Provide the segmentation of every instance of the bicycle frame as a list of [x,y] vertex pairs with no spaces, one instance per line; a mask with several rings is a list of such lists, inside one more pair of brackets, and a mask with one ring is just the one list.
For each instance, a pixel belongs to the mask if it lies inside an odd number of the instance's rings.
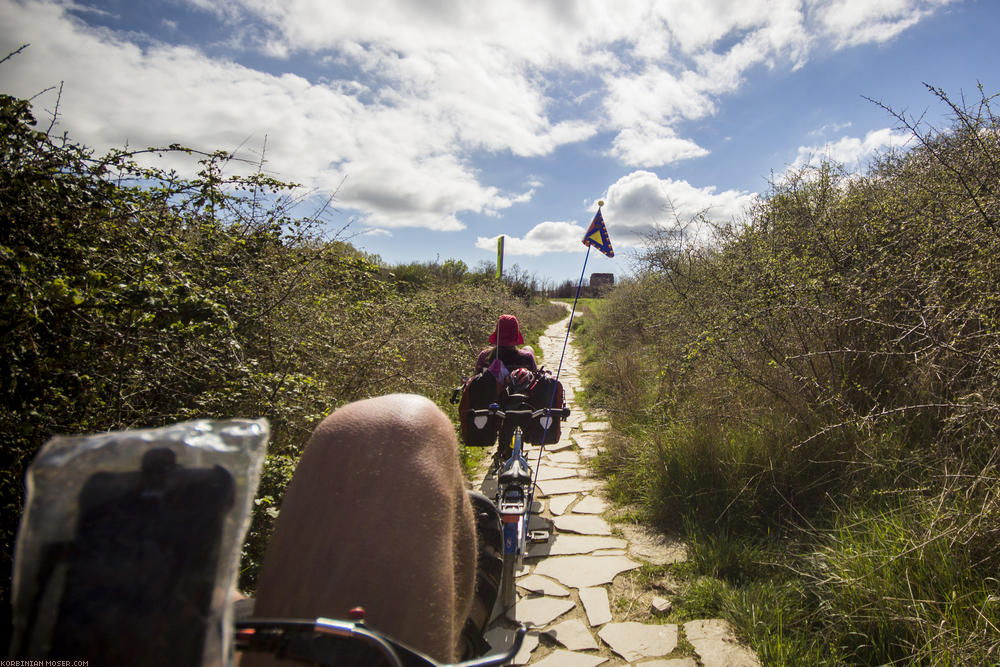
[[518,425],[513,432],[513,452],[498,476],[498,507],[503,525],[504,543],[504,555],[514,555],[516,559],[516,569],[520,568],[525,550],[527,517],[530,510],[531,495],[525,487],[525,481],[519,476],[504,480],[499,479],[508,471],[520,472],[517,468],[527,472],[528,476],[527,482],[530,486],[531,469],[523,455],[522,429]]

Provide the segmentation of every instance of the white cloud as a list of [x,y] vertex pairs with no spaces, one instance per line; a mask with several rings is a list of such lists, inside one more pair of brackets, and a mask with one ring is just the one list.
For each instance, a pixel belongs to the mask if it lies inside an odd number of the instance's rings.
[[[605,200],[604,217],[614,246],[639,246],[646,237],[658,230],[682,230],[689,241],[702,242],[709,238],[711,224],[725,225],[742,216],[746,209],[755,200],[756,194],[732,190],[717,192],[715,187],[698,188],[683,180],[661,179],[654,173],[640,170],[626,175],[609,187]],[[710,225],[703,224],[699,218],[704,218]]]
[[[519,238],[505,235],[504,246],[505,255],[535,256],[552,252],[582,252],[586,250],[582,243],[582,238],[587,229],[575,223],[562,221],[557,222],[547,221],[538,224],[523,237]],[[476,247],[485,250],[495,250],[498,236],[491,237],[477,237]]]
[[672,163],[684,159],[705,156],[709,152],[690,140],[679,138],[671,128],[649,123],[632,128],[625,128],[615,137],[610,154],[626,164],[638,166],[651,167]]
[[835,141],[815,146],[802,146],[798,148],[797,155],[788,171],[793,171],[809,166],[816,166],[825,159],[842,165],[850,171],[859,171],[870,158],[880,151],[895,149],[904,149],[910,146],[914,140],[913,134],[906,132],[897,132],[887,128],[869,131],[863,138],[845,136]]
[[680,123],[714,115],[722,97],[739,89],[749,68],[785,62],[800,67],[818,45],[846,46],[889,39],[951,0],[652,0],[623,3],[589,0],[550,3],[533,0],[473,4],[452,0],[368,0],[364,3],[321,0],[185,0],[225,24],[213,53],[228,45],[234,58],[253,50],[287,64],[308,57],[314,79],[291,74],[273,75],[186,47],[132,40],[136,36],[92,27],[69,15],[61,0],[0,0],[0,51],[31,41],[31,48],[3,71],[7,90],[25,96],[65,79],[60,118],[71,135],[100,151],[129,141],[132,146],[160,145],[179,141],[200,149],[259,147],[267,135],[266,167],[282,177],[331,192],[339,186],[338,205],[357,209],[364,224],[383,229],[417,226],[440,230],[460,230],[466,214],[495,215],[532,197],[534,191],[506,192],[489,183],[474,165],[481,154],[540,158],[567,144],[612,136],[611,145],[598,147],[628,166],[648,168],[705,156],[711,149],[679,134]]
[[939,7],[949,4],[954,0],[883,0],[876,2],[869,0],[837,0],[829,1],[810,0],[809,4],[817,18],[821,29],[834,43],[838,49],[871,42],[881,43],[892,39],[930,14]]

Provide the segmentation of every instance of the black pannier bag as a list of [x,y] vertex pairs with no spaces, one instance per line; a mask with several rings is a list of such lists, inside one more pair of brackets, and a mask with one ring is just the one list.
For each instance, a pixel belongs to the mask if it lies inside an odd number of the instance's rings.
[[[530,386],[528,393],[528,401],[535,411],[546,408],[561,409],[565,407],[563,386],[552,374],[544,369],[541,369],[534,374],[534,381]],[[557,414],[548,419],[544,416],[533,419],[524,428],[524,441],[534,445],[540,445],[544,434],[545,444],[553,444],[559,441],[561,434],[561,416]],[[546,420],[548,424],[546,430]]]
[[458,410],[459,414],[461,435],[464,445],[472,447],[490,447],[496,442],[498,426],[498,421],[495,415],[485,415],[473,416],[471,410],[486,410],[492,403],[497,403],[499,396],[499,388],[495,378],[487,369],[468,379],[463,386]]

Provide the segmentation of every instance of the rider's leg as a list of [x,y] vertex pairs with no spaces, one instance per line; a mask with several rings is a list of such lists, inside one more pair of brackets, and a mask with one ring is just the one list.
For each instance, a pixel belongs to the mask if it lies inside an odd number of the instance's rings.
[[411,395],[393,395],[351,403],[330,415],[315,430],[290,484],[261,571],[255,611],[255,617],[344,618],[353,606],[364,606],[368,625],[440,660],[455,661],[459,635],[470,608],[475,578],[476,544],[472,511],[464,487],[454,429],[448,418],[427,399]]

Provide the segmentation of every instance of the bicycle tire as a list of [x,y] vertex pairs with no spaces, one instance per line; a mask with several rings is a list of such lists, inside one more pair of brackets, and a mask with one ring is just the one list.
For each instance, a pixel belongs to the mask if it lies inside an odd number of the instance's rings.
[[516,562],[517,558],[515,554],[503,554],[503,565],[501,581],[500,600],[504,607],[513,617],[517,599],[515,581],[516,569]]

